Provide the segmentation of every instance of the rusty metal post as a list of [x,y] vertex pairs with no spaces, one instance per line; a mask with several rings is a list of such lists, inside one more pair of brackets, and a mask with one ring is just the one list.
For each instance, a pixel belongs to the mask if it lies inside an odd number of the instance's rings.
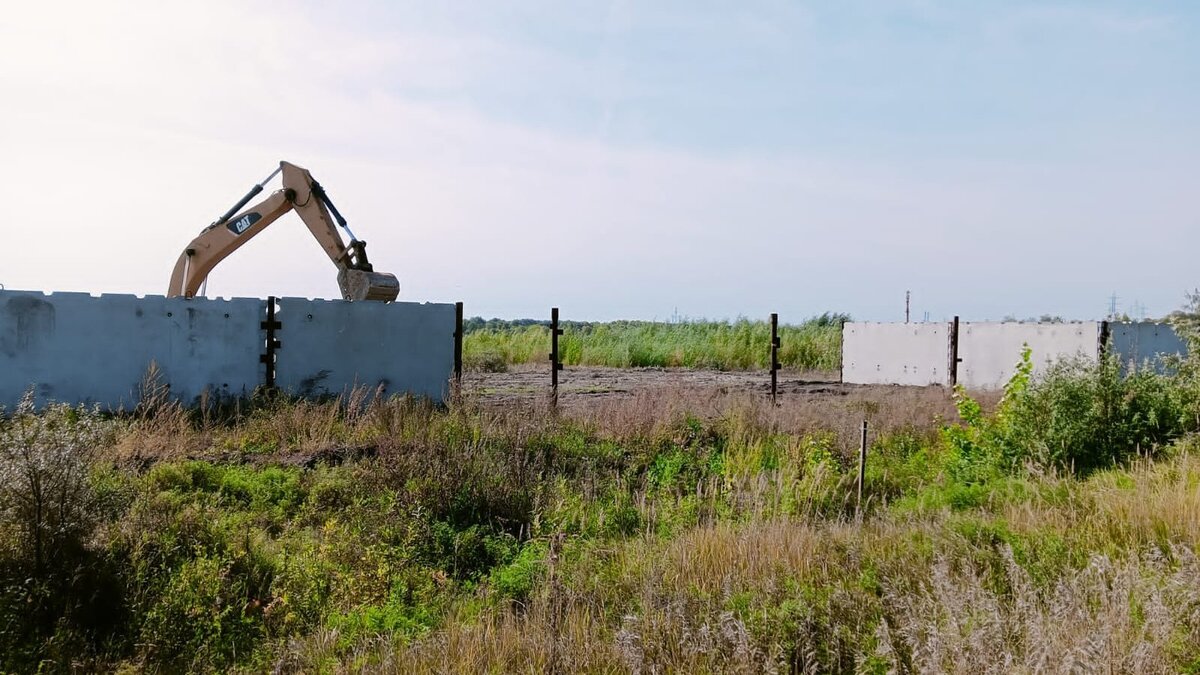
[[867,458],[868,423],[865,418],[862,423],[858,473],[857,490],[856,519],[861,521],[862,513],[863,494],[865,479],[865,470]]
[[959,327],[960,325],[959,316],[954,316],[950,327],[949,342],[949,383],[951,387],[957,386],[958,374],[958,365],[962,360],[959,356]]
[[559,349],[559,337],[564,333],[559,327],[559,308],[553,307],[551,313],[551,351],[549,356],[551,364],[551,383],[552,387],[551,396],[551,404],[556,408],[558,400],[558,377],[559,371],[563,369],[563,365],[560,360]]
[[260,362],[265,365],[264,382],[264,387],[270,391],[276,388],[276,350],[281,347],[281,341],[276,338],[276,332],[282,328],[281,322],[276,319],[276,296],[269,296],[266,301],[266,320],[260,322],[260,328],[265,331],[265,353],[260,355]]
[[455,302],[455,309],[456,315],[455,319],[454,346],[454,385],[456,390],[455,395],[457,395],[462,385],[463,358],[464,322],[464,302]]
[[771,341],[770,352],[770,373],[771,401],[773,405],[777,404],[777,374],[780,369],[780,364],[778,358],[778,354],[781,343],[778,333],[778,317],[777,313],[771,313],[770,318]]

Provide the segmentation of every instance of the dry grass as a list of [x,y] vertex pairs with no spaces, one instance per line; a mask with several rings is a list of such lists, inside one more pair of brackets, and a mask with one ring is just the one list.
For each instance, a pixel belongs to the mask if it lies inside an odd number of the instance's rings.
[[1131,471],[1115,470],[1093,475],[1087,482],[1088,490],[1076,490],[1072,479],[1059,476],[1044,476],[1039,483],[1041,489],[1029,500],[1005,504],[1002,516],[1015,529],[1052,531],[1081,541],[1100,542],[1119,547],[1194,545],[1200,541],[1200,456],[1186,450],[1168,462],[1140,462]]
[[[388,634],[348,639],[327,624],[304,636],[281,638],[273,652],[275,672],[634,672],[1173,672],[1200,664],[1200,459],[1183,445],[1173,458],[1076,478],[1046,473],[1011,478],[1021,489],[997,494],[969,509],[873,509],[861,524],[852,520],[853,475],[835,460],[812,460],[825,442],[847,458],[857,446],[860,422],[867,417],[874,435],[909,434],[932,445],[941,422],[957,418],[948,393],[939,388],[848,388],[785,397],[779,407],[753,392],[703,388],[657,387],[552,411],[539,401],[496,406],[470,396],[448,411],[410,400],[383,400],[363,390],[337,402],[264,401],[233,411],[194,412],[161,402],[139,409],[109,452],[112,459],[143,462],[194,457],[292,464],[344,448],[370,450],[370,460],[353,467],[353,481],[368,494],[441,519],[461,497],[524,543],[532,536],[550,551],[529,596],[497,598],[486,577],[452,598],[433,631],[407,639]],[[659,452],[704,464],[716,443],[719,434],[721,466],[686,484],[655,484],[649,476]],[[342,543],[328,558],[348,569],[375,554],[385,558],[392,540],[371,548],[331,518],[311,537]],[[614,491],[631,500],[638,528],[616,535],[569,529],[569,518],[604,517]],[[374,583],[335,591],[347,608],[382,601],[392,586],[382,572]],[[614,455],[573,455],[571,443],[579,437],[617,441]],[[542,521],[577,496],[582,506],[551,528]],[[375,501],[353,507],[365,532]],[[126,526],[166,530],[148,514]],[[918,492],[926,483],[911,480],[904,489]]]
[[998,594],[977,569],[939,559],[915,593],[910,587],[886,595],[891,617],[879,625],[878,655],[888,658],[909,649],[914,667],[921,672],[1052,673],[1176,673],[1179,644],[1200,644],[1200,562],[1190,547],[1172,547],[1166,556],[1154,549],[1116,559],[1100,554],[1093,556],[1085,568],[1067,575],[1051,592],[1037,593],[1027,573],[1005,549],[1007,594]]
[[[958,561],[940,559],[923,571],[912,569],[893,586],[887,579],[882,600],[844,584],[841,570],[813,568],[808,572],[749,570],[738,564],[661,579],[663,587],[649,581],[615,626],[607,617],[611,608],[593,609],[585,597],[564,608],[542,603],[527,613],[490,613],[471,622],[455,624],[411,645],[383,638],[359,644],[349,658],[335,656],[333,636],[322,633],[292,642],[279,670],[299,673],[318,663],[334,664],[342,672],[446,673],[469,672],[730,673],[864,671],[962,673],[1056,672],[1177,673],[1182,645],[1195,645],[1200,638],[1200,567],[1192,550],[1180,548],[1169,558],[1151,551],[1114,560],[1097,554],[1084,569],[1067,576],[1050,592],[1037,592],[1024,571],[1007,556],[1008,593],[997,592],[987,575]],[[750,572],[769,594],[771,584],[796,575],[831,585],[827,599],[793,605],[800,616],[785,634],[765,623],[773,617],[764,608],[740,613],[675,585],[689,579],[745,581],[740,572]],[[874,644],[861,638],[861,630],[874,625]],[[830,644],[841,646],[843,654],[829,653]]]
[[1003,506],[986,521],[1009,528],[1017,535],[1053,532],[1070,538],[1072,548],[1088,553],[1081,566],[1067,566],[1047,582],[1034,577],[1006,543],[961,535],[962,516],[947,512],[925,519],[883,518],[862,524],[774,519],[700,526],[671,539],[644,536],[605,545],[579,545],[553,567],[537,595],[522,608],[451,618],[446,627],[408,646],[395,640],[360,644],[352,658],[339,660],[321,646],[332,639],[323,633],[293,643],[285,671],[326,661],[345,671],[428,672],[944,672],[1167,673],[1200,658],[1200,530],[1196,514],[1199,462],[1187,453],[1170,461],[1139,466],[1127,473],[1134,486],[1102,474],[1083,482],[1045,476],[1029,500]]
[[[706,590],[732,579],[743,584],[754,579],[767,586],[783,577],[812,573],[733,563],[661,578],[665,586],[643,590],[640,612],[625,614],[618,626],[605,625],[585,610],[574,610],[554,626],[543,613],[490,617],[474,627],[455,626],[409,648],[389,643],[385,656],[367,659],[397,672],[551,672],[554,663],[564,672],[820,672],[865,669],[871,662],[895,671],[962,673],[1057,672],[1176,673],[1179,645],[1200,641],[1200,567],[1190,549],[1176,549],[1174,563],[1152,552],[1114,561],[1099,554],[1084,569],[1065,578],[1050,594],[1036,593],[1025,572],[1008,557],[1010,594],[999,594],[985,575],[968,567],[940,559],[923,574],[901,579],[901,592],[886,591],[883,613],[887,618],[877,624],[875,646],[843,640],[847,655],[821,653],[837,641],[838,621],[846,627],[872,620],[879,611],[872,598],[841,585],[834,570],[818,570],[811,583],[830,582],[833,591],[825,606],[809,607],[793,633],[782,637],[796,649],[793,662],[786,661],[783,641],[764,639],[774,631],[758,622],[753,629],[737,613],[714,606],[675,586],[686,579],[702,580]],[[767,554],[784,566],[793,556]]]
[[[735,419],[759,430],[801,436],[817,433],[835,433],[840,447],[856,449],[863,419],[867,419],[873,435],[891,434],[901,430],[929,434],[948,421],[957,421],[958,415],[949,392],[941,387],[861,387],[849,389],[830,388],[813,393],[787,395],[775,407],[761,394],[710,387],[650,387],[631,396],[606,398],[598,401],[578,402],[564,409],[564,415],[587,423],[596,429],[626,435],[652,436],[687,415],[709,420]],[[994,405],[997,394],[983,396],[984,405]]]
[[[870,420],[872,437],[906,430],[930,437],[944,421],[957,419],[952,400],[943,388],[866,387],[787,396],[778,407],[756,393],[709,387],[662,386],[643,389],[633,395],[566,404],[556,413],[542,400],[517,401],[498,407],[468,393],[455,405],[454,414],[476,426],[502,435],[546,428],[557,417],[579,422],[596,435],[623,440],[660,437],[685,418],[730,422],[753,434],[833,434],[838,447],[849,456],[857,447],[862,419]],[[107,451],[109,459],[126,462],[204,458],[230,459],[250,455],[284,456],[290,454],[307,456],[334,448],[375,445],[399,435],[429,435],[443,428],[431,422],[440,414],[436,409],[403,398],[379,399],[369,390],[357,389],[344,399],[317,402],[291,401],[242,403],[219,412],[210,408],[188,409],[166,400],[144,406],[132,416],[119,442]]]

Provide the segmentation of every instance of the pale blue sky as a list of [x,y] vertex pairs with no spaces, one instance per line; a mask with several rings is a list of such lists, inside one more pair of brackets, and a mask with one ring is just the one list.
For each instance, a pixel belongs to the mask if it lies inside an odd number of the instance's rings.
[[[409,84],[401,77],[379,84],[412,99],[473,106],[505,121],[631,144],[655,144],[720,152],[813,153],[869,157],[1026,157],[1053,150],[1085,155],[1095,127],[1130,126],[1121,135],[1136,139],[1158,139],[1154,125],[1186,126],[1196,109],[1200,63],[1194,43],[1197,9],[1190,3],[1038,2],[880,2],[772,3],[655,3],[651,9],[628,2],[530,4],[516,10],[495,3],[409,12],[390,8],[351,14],[347,23],[399,23],[451,41],[458,35],[512,49],[508,57],[479,65],[466,82]],[[521,76],[522,64],[538,69]]]
[[[0,195],[10,212],[0,228],[0,282],[10,288],[161,294],[175,258],[191,237],[283,158],[307,166],[330,191],[381,269],[399,274],[407,301],[466,301],[469,315],[540,316],[555,303],[571,318],[733,317],[778,311],[789,320],[832,309],[866,319],[902,319],[904,290],[912,289],[915,317],[1100,316],[1114,290],[1126,311],[1138,300],[1152,315],[1171,311],[1200,280],[1200,202],[1195,185],[1200,162],[1200,4],[1180,2],[850,2],[202,3],[22,3],[0,0],[7,19],[0,27]],[[337,295],[332,269],[296,220],[285,218],[217,269],[210,281],[210,295]],[[53,243],[52,255],[29,253],[33,240]]]

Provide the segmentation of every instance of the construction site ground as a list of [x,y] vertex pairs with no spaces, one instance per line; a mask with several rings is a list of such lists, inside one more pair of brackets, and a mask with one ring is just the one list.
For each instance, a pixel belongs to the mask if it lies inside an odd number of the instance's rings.
[[[767,416],[772,427],[783,433],[833,434],[835,443],[848,457],[858,448],[863,419],[869,420],[873,435],[901,430],[930,434],[943,423],[958,419],[949,389],[937,386],[858,385],[840,383],[837,372],[779,372],[777,405],[770,405],[770,378],[767,372],[645,368],[570,367],[561,371],[557,406],[551,408],[549,367],[518,366],[501,373],[464,372],[462,401],[467,407],[507,414],[514,412],[536,419],[553,412],[599,428],[639,429],[649,434],[687,418],[714,420]],[[144,469],[164,458],[313,466],[375,456],[376,444],[350,445],[320,438],[300,438],[266,451],[213,440],[215,431],[179,435],[164,421],[165,435],[140,439],[135,447],[117,449],[112,459]],[[990,409],[999,395],[980,395],[981,404]],[[306,408],[297,414],[319,414]]]
[[[683,414],[719,418],[735,408],[769,411],[770,377],[766,371],[732,371],[644,368],[567,367],[559,375],[558,408],[562,413],[583,419],[617,416],[639,421],[664,420]],[[781,371],[778,375],[777,403],[773,414],[780,427],[795,431],[834,427],[848,438],[857,434],[863,418],[868,418],[881,428],[920,427],[958,419],[950,390],[939,386],[860,385],[840,383],[837,372]],[[465,372],[463,396],[485,408],[526,408],[533,410],[549,405],[551,391],[549,365],[519,366],[502,373]],[[991,392],[977,395],[985,408],[990,408],[999,397]]]
[[[576,366],[558,372],[558,405],[565,410],[580,412],[602,407],[628,407],[653,401],[656,406],[670,401],[679,406],[705,408],[726,404],[731,400],[768,400],[770,393],[770,375],[765,371],[737,371],[643,368],[596,368],[592,366]],[[780,407],[862,407],[870,412],[876,408],[919,408],[927,421],[931,411],[945,418],[957,417],[948,388],[939,387],[904,387],[893,384],[848,384],[840,382],[837,371],[779,371],[778,400]],[[550,369],[546,364],[513,366],[508,372],[463,372],[463,394],[485,407],[534,406],[550,400]],[[988,408],[998,396],[980,393],[980,401]]]
[[[559,404],[572,405],[616,398],[629,398],[650,392],[660,393],[668,389],[719,394],[747,393],[768,396],[770,391],[770,375],[764,371],[726,371],[691,369],[581,367],[566,367],[559,375]],[[492,404],[535,402],[538,398],[547,398],[551,392],[549,365],[523,365],[498,373],[464,372],[464,391],[482,402]],[[803,372],[781,371],[778,375],[778,395],[823,396],[838,396],[862,389],[861,385],[841,384],[838,372],[807,371]],[[883,387],[894,391],[898,387]]]

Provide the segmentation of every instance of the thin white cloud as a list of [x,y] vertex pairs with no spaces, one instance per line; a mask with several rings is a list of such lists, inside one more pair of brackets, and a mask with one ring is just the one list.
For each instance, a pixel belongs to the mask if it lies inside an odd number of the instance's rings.
[[[283,158],[306,165],[322,181],[369,247],[377,268],[400,274],[406,300],[466,300],[473,314],[534,314],[550,304],[570,305],[577,316],[665,316],[675,307],[692,316],[847,310],[872,315],[908,284],[924,284],[922,294],[984,307],[999,283],[1026,294],[1024,266],[1047,270],[1076,242],[1141,216],[1156,229],[1195,242],[1196,234],[1177,229],[1188,186],[1169,180],[1170,164],[1150,171],[1168,180],[1135,182],[1145,167],[949,162],[906,162],[752,153],[739,156],[632,145],[496,119],[472,104],[470,91],[489,76],[544,78],[555,87],[587,62],[584,56],[558,63],[553,56],[484,35],[355,30],[265,5],[178,5],[129,3],[85,8],[64,22],[54,10],[32,5],[0,30],[0,83],[17,104],[0,108],[0,193],[9,219],[0,230],[0,283],[23,288],[160,293],[181,246]],[[335,295],[333,269],[292,216],[222,264],[209,284],[212,295]],[[1102,251],[1078,273],[1120,262],[1116,250],[1141,251],[1135,241]],[[607,90],[615,110],[627,92],[618,67]],[[28,246],[34,241],[53,243],[52,264]]]

